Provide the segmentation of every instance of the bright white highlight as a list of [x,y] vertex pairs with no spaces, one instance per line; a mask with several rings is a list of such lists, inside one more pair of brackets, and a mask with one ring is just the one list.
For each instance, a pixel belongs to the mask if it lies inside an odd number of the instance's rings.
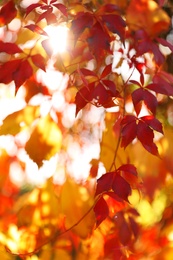
[[44,30],[46,31],[49,36],[50,42],[51,47],[53,51],[53,54],[56,55],[57,53],[61,53],[65,51],[66,49],[67,44],[68,28],[64,26],[47,26]]

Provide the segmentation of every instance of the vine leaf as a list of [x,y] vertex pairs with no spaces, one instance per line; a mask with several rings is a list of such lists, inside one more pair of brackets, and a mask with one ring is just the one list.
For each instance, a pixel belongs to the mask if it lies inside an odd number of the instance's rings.
[[0,26],[3,26],[9,23],[15,18],[17,14],[17,10],[16,10],[14,1],[12,0],[10,1],[9,1],[4,5],[3,6],[0,10]]
[[21,48],[16,45],[15,43],[11,43],[0,41],[0,52],[5,52],[9,54],[21,53],[23,52]]
[[94,208],[94,210],[96,217],[96,228],[108,217],[109,213],[109,208],[104,198],[102,196],[97,202]]

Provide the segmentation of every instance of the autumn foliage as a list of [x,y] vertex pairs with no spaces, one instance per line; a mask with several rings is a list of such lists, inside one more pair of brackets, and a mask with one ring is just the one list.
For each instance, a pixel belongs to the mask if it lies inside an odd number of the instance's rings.
[[[0,253],[1,259],[21,259],[42,260],[55,259],[66,260],[77,259],[104,260],[143,259],[160,260],[172,259],[173,251],[173,177],[173,101],[173,40],[171,24],[173,6],[171,1],[157,0],[121,0],[99,0],[65,1],[51,0],[32,1],[22,0],[0,1],[0,106],[1,110],[0,145]],[[62,38],[61,30],[66,32],[66,40],[60,50],[56,49]],[[54,30],[54,40],[50,30]]]

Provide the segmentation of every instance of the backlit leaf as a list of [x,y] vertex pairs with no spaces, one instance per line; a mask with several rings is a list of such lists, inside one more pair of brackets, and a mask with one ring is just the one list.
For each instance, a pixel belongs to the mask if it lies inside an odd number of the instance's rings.
[[107,192],[112,188],[112,184],[114,176],[114,172],[108,172],[106,173],[100,177],[97,181],[97,184],[95,196],[97,196],[97,195],[102,193]]
[[137,133],[137,129],[136,120],[134,120],[129,123],[123,126],[121,136],[122,134],[122,137],[121,146],[125,148],[136,138]]
[[128,182],[122,177],[118,174],[117,173],[114,177],[112,185],[112,188],[116,195],[117,195],[121,198],[126,201],[128,201],[128,196],[132,195],[131,194],[131,188]]
[[62,141],[62,135],[60,130],[56,123],[52,120],[50,116],[47,116],[40,119],[39,120],[36,126],[31,134],[29,139],[27,142],[25,147],[26,151],[32,160],[36,163],[37,163],[38,167],[42,166],[44,160],[48,160],[60,150]]
[[0,135],[6,135],[10,134],[11,135],[15,135],[19,133],[19,132],[27,127],[29,127],[35,119],[39,117],[39,108],[36,106],[26,106],[24,109],[17,111],[7,116],[3,121],[3,123],[0,128]]
[[97,202],[94,208],[94,210],[96,217],[96,227],[97,227],[108,217],[109,213],[109,209],[107,204],[103,197],[101,197]]
[[48,35],[42,28],[37,25],[33,24],[31,24],[24,27],[30,30],[33,32],[34,32],[41,35],[48,36]]
[[154,116],[150,115],[151,116],[144,116],[139,119],[141,119],[147,123],[152,129],[161,133],[162,134],[163,134],[163,130],[161,122],[156,118]]
[[153,141],[154,135],[153,130],[145,123],[140,120],[138,124],[137,131],[137,137],[142,144],[146,150],[154,155],[158,156],[158,149],[156,145]]
[[46,70],[45,67],[46,63],[45,65],[45,60],[43,56],[40,54],[36,54],[31,56],[32,61],[36,66],[44,71]]

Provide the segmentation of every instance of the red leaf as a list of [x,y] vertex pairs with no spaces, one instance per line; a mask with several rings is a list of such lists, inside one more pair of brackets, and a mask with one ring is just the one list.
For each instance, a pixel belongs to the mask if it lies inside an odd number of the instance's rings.
[[163,134],[163,130],[162,125],[159,120],[154,117],[155,116],[149,115],[151,116],[144,116],[139,119],[143,119],[141,120],[145,121],[146,125],[147,123],[148,125],[149,126],[154,130],[159,132]]
[[18,70],[18,66],[19,67],[21,63],[21,59],[17,59],[19,60],[12,60],[5,63],[1,65],[0,66],[0,72],[1,70],[0,77],[0,83],[8,84],[9,83],[12,81],[13,81],[13,75],[14,71]]
[[4,26],[4,25],[9,23],[15,18],[17,14],[17,9],[16,11],[15,5],[13,0],[9,1],[8,2],[8,3],[3,6],[0,10],[0,26]]
[[135,176],[139,175],[137,173],[136,167],[132,164],[125,164],[121,166],[116,170],[119,171],[123,171],[133,174]]
[[145,104],[150,111],[154,114],[155,114],[157,105],[157,100],[155,96],[148,91],[141,88],[136,90],[132,93],[132,99],[136,113],[137,113],[137,115],[140,113],[142,105],[141,101],[144,101]]
[[110,74],[112,70],[112,63],[106,66],[105,67],[102,72],[100,77],[101,79],[104,78]]
[[75,98],[76,108],[76,116],[80,110],[85,107],[86,104],[91,102],[91,93],[89,89],[90,88],[84,87],[82,87],[77,93]]
[[132,233],[132,232],[128,225],[126,221],[125,220],[121,226],[120,225],[119,232],[119,238],[121,243],[126,246],[127,245],[128,245],[131,239]]
[[97,195],[102,193],[107,192],[112,188],[112,183],[114,176],[115,172],[109,172],[103,175],[97,180],[97,184],[95,196],[97,196]]
[[44,71],[46,70],[45,67],[45,60],[41,54],[36,54],[32,56],[31,57],[32,61],[36,66]]
[[153,94],[148,91],[144,91],[144,97],[143,95],[145,105],[146,105],[149,110],[154,114],[156,113],[156,109],[158,104],[157,99]]
[[129,80],[129,82],[135,85],[139,85],[137,86],[142,87],[140,83],[141,82],[139,82],[135,80]]
[[82,75],[87,76],[92,76],[97,77],[97,75],[92,71],[85,68],[82,68],[78,70],[79,74],[81,75],[82,72]]
[[95,25],[90,29],[90,37],[86,39],[89,45],[90,50],[92,53],[96,58],[96,59],[100,61],[100,60],[103,56],[105,52],[109,52],[111,53],[110,49],[110,45],[111,39],[109,35],[105,32],[100,24],[100,23],[96,22],[98,23],[93,24]]
[[137,137],[138,139],[146,150],[154,155],[158,156],[158,151],[157,147],[153,142],[154,135],[153,131],[147,124],[140,120],[137,126]]
[[125,125],[129,123],[133,123],[131,122],[136,121],[136,117],[132,115],[128,115],[124,116],[124,117],[121,122],[121,125]]
[[72,26],[71,28],[76,38],[78,39],[78,38],[83,32],[86,28],[91,28],[93,24],[93,18],[92,14],[91,14],[87,12],[85,13],[80,13],[75,17],[77,18],[72,21]]
[[137,171],[135,166],[131,164],[127,164],[120,166],[117,170],[117,172],[120,172],[121,176],[130,184],[131,188],[138,188],[138,183],[139,183],[137,175]]
[[51,24],[52,24],[57,22],[57,18],[56,15],[52,13],[53,9],[54,8],[50,8],[47,10],[39,16],[36,22],[37,23],[44,19],[46,19],[46,21],[48,25]]
[[136,46],[136,50],[138,55],[143,55],[144,53],[151,52],[154,54],[154,57],[157,64],[160,65],[164,62],[165,58],[164,56],[161,52],[157,44],[152,41],[144,30],[137,30],[135,34]]
[[29,78],[32,76],[33,72],[32,68],[29,62],[27,61],[29,60],[25,60],[21,62],[18,68],[13,74],[13,79],[15,83],[16,87],[16,92],[20,86]]
[[167,79],[165,79],[159,75],[156,74],[153,78],[153,83],[150,84],[146,86],[146,88],[156,92],[157,93],[163,94],[165,95],[172,96],[173,94],[173,87],[169,82],[169,78]]
[[24,52],[14,43],[11,43],[0,41],[0,52],[5,52],[9,54],[12,54]]
[[96,85],[92,92],[92,100],[94,100],[94,103],[99,106],[102,105],[103,107],[105,103],[106,104],[109,98],[109,96],[108,92],[103,85],[104,84],[98,83],[100,84]]
[[106,15],[102,15],[102,19],[106,25],[107,27],[110,31],[119,35],[122,41],[124,41],[125,30],[126,24],[125,22],[120,15],[114,14],[110,14]]
[[108,217],[109,213],[109,209],[107,204],[103,197],[101,197],[97,202],[94,208],[94,210],[96,217],[96,228]]
[[67,15],[67,9],[65,5],[59,3],[57,4],[53,4],[53,6],[55,6],[58,10],[59,8],[59,10],[63,15],[67,17],[68,13]]
[[121,147],[127,148],[126,147],[136,138],[137,132],[137,128],[136,119],[134,122],[134,120],[130,122],[123,126],[121,135],[122,135]]
[[31,4],[31,5],[27,7],[26,12],[26,16],[31,12],[38,7],[41,7],[43,5],[39,3],[34,3],[36,4]]
[[48,36],[48,35],[43,29],[38,26],[34,24],[31,24],[24,27],[25,28],[26,28],[32,31],[41,35]]
[[137,223],[135,222],[133,218],[129,216],[128,220],[129,219],[131,229],[135,238],[137,238],[139,234],[139,227]]
[[115,175],[113,180],[112,187],[112,188],[115,193],[116,194],[121,198],[126,201],[128,201],[128,196],[131,195],[131,188],[128,182],[122,177],[118,174],[116,175]]
[[144,100],[144,90],[142,88],[138,88],[140,89],[135,89],[137,90],[133,91],[132,95],[132,99],[137,116],[140,112],[142,107],[142,105],[141,101]]
[[114,82],[110,80],[102,80],[102,82],[106,87],[107,91],[109,91],[112,97],[118,97],[119,96],[119,92],[116,90],[116,86]]

